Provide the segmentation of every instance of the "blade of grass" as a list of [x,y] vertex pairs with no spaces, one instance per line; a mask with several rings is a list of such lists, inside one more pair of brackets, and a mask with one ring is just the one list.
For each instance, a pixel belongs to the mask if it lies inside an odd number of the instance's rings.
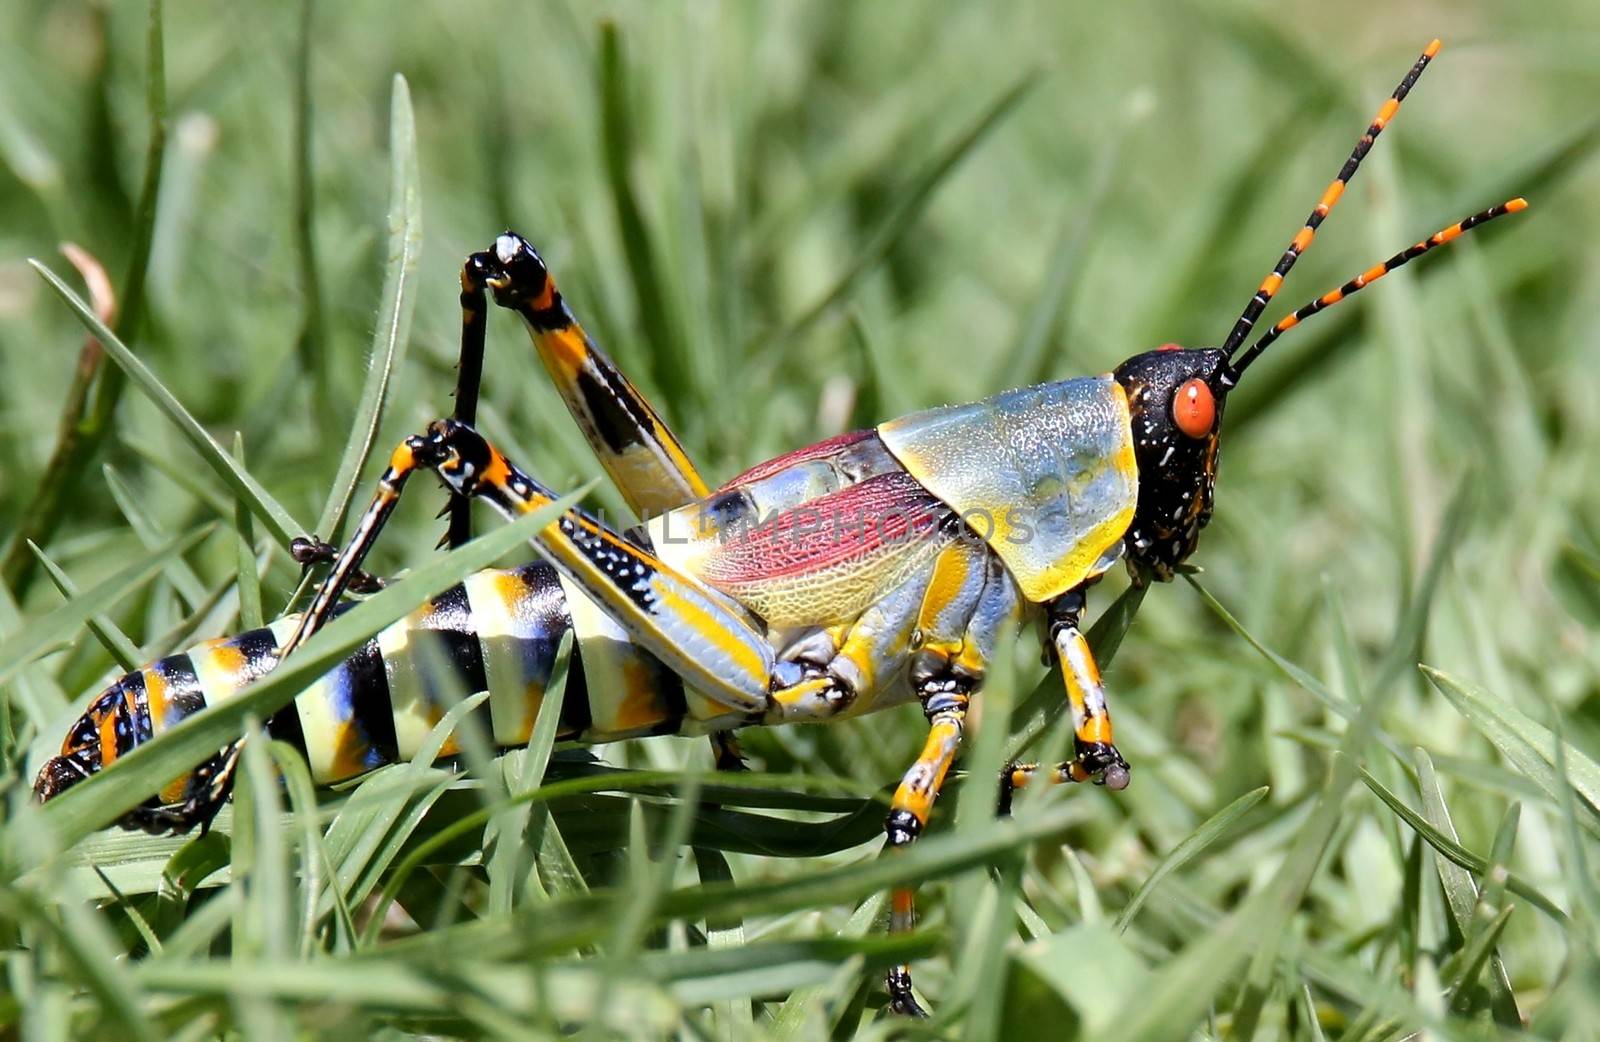
[[[284,785],[294,822],[299,827],[300,863],[299,885],[301,900],[299,930],[298,957],[304,961],[311,956],[317,943],[318,905],[324,878],[331,875],[318,819],[316,794],[304,757],[288,743],[274,741],[268,747]],[[335,910],[343,919],[347,936],[353,936],[348,907],[339,901]]]
[[[1492,965],[1490,981],[1492,993],[1498,997],[1497,974],[1504,974],[1496,946],[1515,908],[1508,905],[1468,942],[1441,970],[1446,982],[1445,991],[1452,999],[1452,1005],[1459,1011],[1465,1012],[1468,1008],[1465,999],[1486,966]],[[1520,1020],[1509,1023],[1501,1019],[1497,1009],[1496,1020],[1508,1027],[1520,1028]],[[1505,982],[1506,992],[1509,995],[1509,982]]]
[[603,154],[607,185],[618,223],[642,332],[650,346],[650,374],[669,401],[690,402],[695,400],[691,381],[696,359],[689,357],[677,316],[670,303],[675,298],[664,282],[653,237],[631,183],[632,150],[638,138],[630,118],[627,76],[618,24],[607,20],[600,25],[599,81]]
[[[58,430],[58,438],[40,486],[25,511],[4,561],[0,563],[0,578],[20,596],[31,577],[33,559],[26,549],[27,540],[47,546],[89,464],[112,431],[113,416],[126,382],[122,372],[104,365],[105,337],[90,329],[96,343],[85,343]],[[143,185],[132,215],[133,242],[114,326],[121,337],[136,336],[145,311],[145,290],[165,153],[167,112],[162,0],[150,0],[147,21],[146,113],[148,126]],[[116,303],[107,301],[107,309],[116,310]]]
[[[1311,811],[1299,827],[1273,879],[1208,936],[1192,944],[1160,970],[1138,1000],[1125,1003],[1114,1021],[1124,1042],[1161,1042],[1187,1034],[1240,966],[1249,960],[1248,983],[1234,1006],[1246,1014],[1246,1024],[1234,1024],[1241,1037],[1251,1037],[1255,1026],[1249,1012],[1260,1005],[1259,993],[1284,938],[1274,924],[1287,920],[1304,898],[1342,818],[1345,799],[1358,774],[1359,759],[1378,730],[1378,718],[1386,700],[1382,691],[1365,698],[1332,759],[1326,780]],[[1198,588],[1193,576],[1185,576]]]
[[69,639],[91,617],[110,608],[160,575],[171,561],[197,544],[210,533],[212,527],[208,525],[172,539],[162,549],[121,569],[79,596],[47,614],[31,621],[0,643],[0,685],[4,685],[32,660],[55,644]]
[[[1361,775],[1363,781],[1373,793],[1401,818],[1438,853],[1463,868],[1481,875],[1489,869],[1489,862],[1438,831],[1420,814],[1408,806],[1371,773],[1363,768]],[[1569,917],[1558,905],[1517,875],[1508,875],[1507,889],[1528,901],[1563,926],[1569,923]]]
[[[168,535],[144,508],[140,496],[134,493],[114,467],[107,463],[102,469],[107,485],[118,507],[147,550],[154,550],[166,541]],[[204,584],[185,560],[174,561],[167,576],[189,609],[193,610],[205,601],[207,595]]]
[[[522,792],[535,789],[543,782],[557,734],[566,687],[565,679],[574,638],[569,631],[562,639],[555,656],[561,675],[552,679],[540,701],[529,741],[516,765],[516,776],[506,780],[509,792]],[[528,861],[523,843],[529,834],[530,808],[519,804],[491,819],[496,842],[488,861],[490,884],[488,907],[489,914],[501,914],[511,911],[519,896],[518,892]],[[541,839],[560,844],[559,833],[553,836],[544,834],[556,830],[547,814],[539,824]],[[536,873],[530,879],[538,886]]]
[[[94,613],[85,622],[90,631],[118,664],[124,672],[137,669],[141,663],[141,656],[138,648],[116,625],[110,618],[102,613]],[[67,574],[42,550],[30,541],[29,548],[46,571],[51,581],[62,595],[70,601],[79,596],[80,591]]]
[[404,801],[389,801],[395,813],[377,816],[376,824],[367,829],[368,834],[383,841],[363,863],[355,863],[355,858],[345,858],[339,866],[340,879],[351,879],[355,867],[361,870],[345,893],[345,898],[353,907],[363,904],[412,836],[418,824],[438,797],[456,781],[449,771],[429,788],[424,783],[436,773],[430,770],[439,757],[447,739],[461,727],[473,710],[488,700],[488,692],[484,691],[463,699],[450,708],[431,729],[412,760],[400,769],[423,783],[421,797]]
[[935,191],[988,134],[997,127],[1034,86],[1037,77],[1031,72],[1022,76],[987,105],[942,149],[927,160],[900,191],[879,224],[868,235],[860,250],[842,269],[832,285],[794,319],[771,336],[762,338],[761,347],[776,351],[807,330],[853,291],[858,281],[884,258],[921,215]]
[[1421,670],[1433,686],[1516,767],[1559,803],[1562,798],[1562,787],[1553,766],[1558,755],[1565,757],[1572,787],[1580,798],[1579,804],[1587,813],[1580,819],[1591,834],[1600,830],[1600,765],[1567,742],[1557,751],[1554,736],[1550,730],[1478,686],[1428,666],[1420,666]]
[[[295,48],[295,83],[293,139],[294,164],[293,175],[294,213],[293,232],[303,313],[295,348],[302,372],[313,374],[313,396],[319,421],[326,424],[334,415],[329,373],[329,341],[324,316],[322,284],[319,276],[313,219],[315,211],[312,152],[313,138],[313,99],[311,87],[314,0],[301,0]],[[332,527],[319,522],[317,532],[337,531],[337,520]],[[328,540],[337,542],[337,535],[330,535]],[[391,115],[391,137],[395,123]],[[379,355],[374,351],[373,366]]]
[[43,815],[64,847],[114,820],[177,776],[235,739],[246,716],[253,713],[264,719],[290,702],[299,691],[365,642],[372,634],[407,615],[417,605],[511,551],[577,501],[591,486],[585,488],[431,561],[329,623],[288,660],[228,700],[206,707],[45,805]]
[[1140,886],[1116,918],[1114,928],[1118,934],[1125,932],[1152,891],[1171,873],[1186,864],[1201,852],[1221,838],[1234,823],[1242,817],[1268,794],[1270,788],[1263,786],[1243,795],[1210,817],[1187,836],[1166,855]]
[[[924,838],[894,858],[872,857],[862,862],[835,866],[790,879],[768,879],[732,885],[704,884],[664,893],[653,911],[652,922],[702,918],[708,913],[772,916],[797,909],[830,906],[859,899],[909,879],[924,883],[995,862],[1033,844],[1061,837],[1078,816],[1071,808],[1059,806],[1013,820],[992,822],[977,836],[934,835]],[[384,946],[389,952],[424,946],[446,959],[455,951],[487,958],[565,949],[597,941],[613,929],[615,893],[597,891],[588,895],[555,899],[509,917],[462,924],[424,938],[400,940]],[[527,798],[550,798],[551,790],[574,782],[552,784]]]
[[[838,989],[830,989],[823,986],[813,986],[792,991],[774,1014],[770,1027],[772,1042],[791,1042],[814,1035],[816,1019],[825,1015],[820,1008],[826,1000],[838,995]],[[880,893],[869,897],[855,910],[836,936],[843,939],[854,939],[862,937],[870,930],[880,916],[887,901],[887,895]]]
[[101,1005],[104,1015],[117,1024],[117,1028],[140,1042],[156,1042],[161,1038],[141,1008],[128,965],[109,954],[119,948],[102,916],[89,905],[68,898],[52,909],[24,889],[0,888],[0,912],[15,921],[25,921],[54,940],[54,949],[76,973],[85,988]]
[[[240,499],[235,502],[234,519],[237,583],[240,625],[245,630],[255,630],[264,625],[261,591],[257,570],[253,522],[247,504]],[[246,466],[242,434],[235,432],[232,454],[242,470]]]
[[306,531],[250,474],[237,465],[145,364],[126,347],[123,343],[59,277],[40,261],[29,259],[30,264],[100,342],[110,357],[127,373],[134,383],[174,424],[206,462],[267,525],[285,550],[293,537]]
[[[744,920],[740,915],[727,916],[713,913],[705,918],[706,946],[710,951],[734,951],[739,961],[735,969],[743,969],[748,966],[749,947],[745,943]],[[720,1028],[719,1034],[731,1038],[749,1035],[754,1024],[753,1012],[749,1002],[732,999],[719,1002],[711,1011]],[[726,856],[719,850],[703,847],[694,847],[693,854],[699,878],[704,883],[732,884],[734,878]],[[681,965],[683,960],[674,952],[673,963]]]
[[[368,370],[349,433],[333,483],[333,491],[314,530],[336,545],[362,470],[371,455],[386,404],[392,373],[401,364],[409,337],[415,304],[414,279],[422,241],[417,145],[410,94],[404,77],[396,74],[392,84],[390,114],[391,177],[388,222],[389,237],[380,310],[369,357]],[[315,266],[307,227],[301,247],[303,279],[315,284]],[[315,304],[308,299],[304,338],[312,335],[314,306],[320,323],[320,296]],[[309,26],[311,3],[306,0],[302,17]],[[308,62],[309,43],[305,43],[300,61]],[[300,133],[309,140],[308,126]],[[308,111],[299,118],[309,121]]]
[[[1478,886],[1464,869],[1445,858],[1434,858],[1450,914],[1461,936],[1468,940],[1466,948],[1472,948],[1474,918],[1479,899]],[[1418,786],[1423,802],[1424,816],[1439,833],[1453,842],[1460,843],[1430,760],[1423,750],[1417,749],[1414,753],[1416,759]],[[1492,1012],[1497,1023],[1518,1028],[1521,1022],[1514,993],[1501,958],[1492,945],[1481,954],[1490,964],[1489,986]],[[1470,978],[1463,978],[1463,982],[1476,977],[1476,966]]]

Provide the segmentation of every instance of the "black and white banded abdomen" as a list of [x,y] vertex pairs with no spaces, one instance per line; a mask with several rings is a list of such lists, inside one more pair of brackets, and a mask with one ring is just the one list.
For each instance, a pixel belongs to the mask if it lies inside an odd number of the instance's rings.
[[[517,568],[477,572],[377,634],[268,720],[267,732],[301,750],[317,783],[333,783],[415,755],[442,716],[461,698],[483,691],[489,696],[474,712],[478,728],[498,747],[514,747],[527,743],[569,631],[573,635],[558,733],[560,739],[599,742],[646,734],[675,733],[683,727],[687,710],[682,681],[627,638],[619,627],[543,562]],[[59,756],[46,763],[36,783],[36,794],[47,799],[208,705],[231,697],[277,664],[277,649],[296,628],[297,614],[258,629],[203,644],[120,677],[95,698],[69,731]],[[188,777],[177,779],[156,798],[165,804],[183,799]],[[451,734],[440,754],[459,753],[459,735]]]

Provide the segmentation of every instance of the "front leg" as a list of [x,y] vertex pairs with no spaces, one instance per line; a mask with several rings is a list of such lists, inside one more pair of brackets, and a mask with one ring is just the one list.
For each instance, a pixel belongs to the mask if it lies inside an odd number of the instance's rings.
[[[1130,780],[1129,766],[1114,744],[1112,724],[1100,675],[1087,641],[1078,626],[1086,603],[1084,587],[1075,588],[1047,605],[1050,648],[1059,663],[1074,724],[1075,757],[1049,772],[1053,782],[1095,781],[1115,790],[1125,789]],[[1038,772],[1038,764],[1011,764],[1002,773],[1001,809],[1008,809],[1013,792],[1029,783]]]

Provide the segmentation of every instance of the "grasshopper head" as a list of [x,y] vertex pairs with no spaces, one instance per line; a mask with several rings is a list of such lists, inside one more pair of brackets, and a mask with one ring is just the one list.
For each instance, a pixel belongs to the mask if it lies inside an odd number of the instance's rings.
[[1170,345],[1129,358],[1113,374],[1127,394],[1140,488],[1134,518],[1126,535],[1125,551],[1139,581],[1144,571],[1161,581],[1170,581],[1176,568],[1196,549],[1200,531],[1211,518],[1220,424],[1226,395],[1233,383],[1226,353],[1217,349],[1184,349]]
[[1303,254],[1375,141],[1442,45],[1436,38],[1426,48],[1377,115],[1304,224],[1244,308],[1219,349],[1188,350],[1172,345],[1128,359],[1115,372],[1129,399],[1140,486],[1134,519],[1125,537],[1125,550],[1137,583],[1151,575],[1165,582],[1197,546],[1199,532],[1211,518],[1220,423],[1225,395],[1259,356],[1287,331],[1415,259],[1486,222],[1526,208],[1527,202],[1519,197],[1464,218],[1289,313],[1247,346],[1246,342],[1298,258]]

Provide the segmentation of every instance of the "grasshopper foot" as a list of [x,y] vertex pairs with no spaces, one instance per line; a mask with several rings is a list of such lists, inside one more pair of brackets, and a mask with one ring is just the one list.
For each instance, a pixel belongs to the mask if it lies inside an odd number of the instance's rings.
[[886,985],[889,993],[891,1010],[898,1015],[924,1019],[929,1016],[926,1010],[918,1003],[913,994],[910,971],[906,965],[899,965],[892,968],[886,976]]

